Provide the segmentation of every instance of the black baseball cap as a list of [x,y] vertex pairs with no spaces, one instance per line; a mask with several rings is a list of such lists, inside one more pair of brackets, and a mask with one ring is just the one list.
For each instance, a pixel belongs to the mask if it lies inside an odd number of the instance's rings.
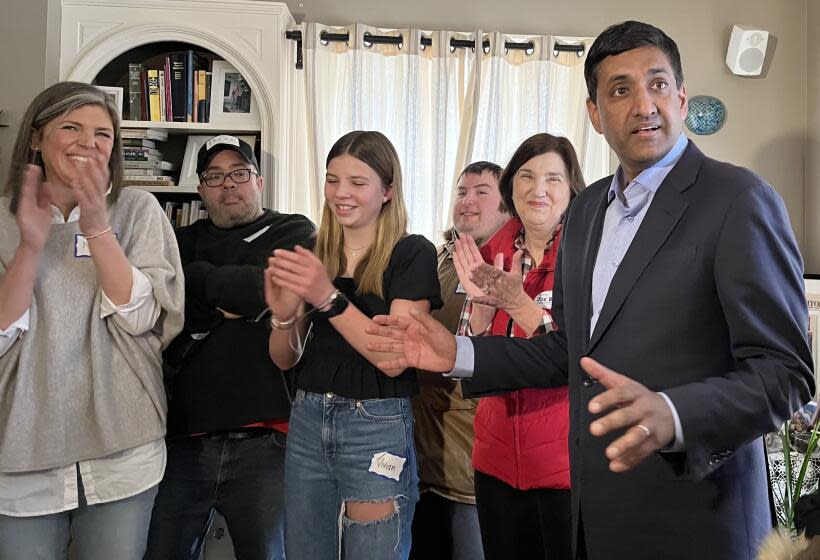
[[252,147],[246,142],[234,136],[228,135],[220,135],[212,138],[203,145],[198,152],[196,172],[199,175],[206,170],[214,156],[224,150],[229,149],[235,151],[241,155],[249,164],[253,165],[256,171],[260,171],[258,162],[256,158]]

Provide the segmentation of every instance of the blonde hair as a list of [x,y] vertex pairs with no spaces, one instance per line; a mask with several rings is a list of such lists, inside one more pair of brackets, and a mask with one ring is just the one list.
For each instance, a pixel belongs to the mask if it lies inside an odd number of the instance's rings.
[[[397,242],[407,235],[407,213],[403,198],[401,170],[398,154],[390,141],[382,133],[375,131],[353,131],[340,138],[332,147],[327,157],[326,166],[335,158],[344,155],[349,155],[363,162],[376,172],[386,190],[391,193],[391,197],[382,205],[378,219],[376,239],[356,266],[354,273],[354,280],[360,294],[372,294],[384,298],[383,275],[388,266],[394,248]],[[315,252],[332,278],[342,275],[348,266],[344,250],[344,235],[342,227],[325,200],[318,234]]]
[[15,213],[26,165],[32,162],[41,167],[45,176],[45,170],[40,153],[33,151],[31,146],[33,135],[41,132],[48,123],[75,110],[88,105],[96,105],[105,109],[111,119],[114,132],[114,142],[108,164],[112,189],[108,202],[115,202],[121,188],[123,175],[122,144],[118,110],[103,91],[92,85],[79,82],[58,82],[38,94],[29,106],[20,123],[18,133],[12,153],[10,169],[5,191],[11,198],[11,211]]

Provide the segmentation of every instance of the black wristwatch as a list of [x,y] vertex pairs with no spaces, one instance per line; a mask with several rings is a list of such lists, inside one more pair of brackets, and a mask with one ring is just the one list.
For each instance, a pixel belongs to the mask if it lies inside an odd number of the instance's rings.
[[347,298],[340,290],[336,290],[328,299],[326,304],[320,309],[315,310],[314,314],[317,318],[321,318],[326,320],[337,316],[343,313],[349,304],[349,300]]

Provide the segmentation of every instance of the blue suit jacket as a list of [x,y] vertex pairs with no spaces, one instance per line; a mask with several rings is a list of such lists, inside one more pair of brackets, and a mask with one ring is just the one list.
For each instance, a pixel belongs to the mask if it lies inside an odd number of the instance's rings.
[[[706,158],[691,141],[680,160],[664,180],[613,280],[594,332],[590,332],[592,274],[600,241],[611,177],[597,182],[577,196],[566,216],[554,290],[553,315],[561,330],[529,340],[491,337],[474,339],[476,368],[468,390],[473,394],[490,394],[522,388],[569,384],[571,407],[570,448],[575,539],[581,519],[589,559],[754,559],[758,543],[772,527],[762,434],[776,430],[814,391],[800,256],[782,199],[765,181],[748,170]],[[680,416],[686,446],[685,453],[655,454],[629,473],[610,473],[603,449],[617,436],[597,438],[587,430],[594,417],[587,410],[588,400],[605,390],[580,368],[579,359],[587,355],[671,398]]]

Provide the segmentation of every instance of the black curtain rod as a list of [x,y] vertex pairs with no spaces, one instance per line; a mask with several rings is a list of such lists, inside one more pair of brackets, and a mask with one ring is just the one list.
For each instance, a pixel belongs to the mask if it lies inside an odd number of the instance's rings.
[[[374,44],[394,44],[399,45],[403,44],[403,35],[393,36],[375,35],[365,31],[363,41],[366,46]],[[296,69],[303,69],[302,52],[302,30],[295,30],[286,32],[286,38],[297,42],[297,52]],[[350,38],[349,32],[343,33],[333,33],[322,31],[319,38],[324,42],[349,42]],[[584,44],[579,45],[555,43],[553,47],[553,52],[576,52],[579,57],[583,55],[585,48]],[[505,42],[505,48],[509,50],[534,50],[534,44],[531,40],[527,42]],[[475,41],[471,40],[451,38],[449,42],[452,49],[459,48],[475,48]],[[421,46],[432,46],[432,37],[421,37]],[[490,48],[490,40],[483,40],[482,45],[485,50]]]
[[296,40],[296,58],[295,69],[303,69],[302,44],[302,34],[300,30],[294,31],[286,31],[286,38],[290,40]]

